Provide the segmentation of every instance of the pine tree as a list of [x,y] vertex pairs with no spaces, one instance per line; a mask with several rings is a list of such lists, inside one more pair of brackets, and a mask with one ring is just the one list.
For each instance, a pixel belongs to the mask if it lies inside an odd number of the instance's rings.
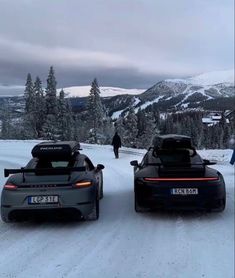
[[63,90],[61,90],[60,93],[58,103],[58,135],[60,140],[71,140],[73,137],[73,120],[71,108],[70,103],[65,99],[65,95]]
[[138,132],[137,123],[137,117],[135,114],[134,108],[130,106],[128,114],[124,119],[124,125],[125,131],[123,135],[123,141],[126,146],[132,147],[136,147],[137,145],[137,136]]
[[160,133],[159,128],[156,122],[152,112],[151,112],[147,114],[147,124],[145,130],[145,136],[143,144],[144,147],[147,148],[150,146],[154,135],[158,134]]
[[164,121],[162,121],[160,128],[162,134],[168,134],[173,133],[174,123],[173,124],[173,119],[171,115],[168,115]]
[[104,141],[101,143],[106,144],[110,144],[111,141],[113,136],[114,130],[115,129],[111,118],[106,115],[103,121],[103,131]]
[[48,139],[53,140],[58,139],[58,123],[57,119],[58,115],[58,104],[56,94],[56,84],[57,84],[55,76],[53,67],[51,65],[49,72],[47,80],[46,94],[45,98],[46,102],[46,118],[45,122],[43,126],[43,135],[45,139]]
[[221,138],[222,142],[221,141],[222,148],[227,148],[229,144],[230,136],[231,136],[230,131],[229,124],[228,124],[225,116],[225,112],[223,112],[222,115],[221,120],[219,124],[221,129],[222,129],[223,133],[223,138]]
[[55,73],[53,67],[51,66],[49,70],[49,72],[47,80],[46,95],[46,100],[47,114],[56,115],[57,115],[58,111],[57,104],[56,92],[56,88],[57,82],[56,83]]
[[88,111],[88,115],[91,128],[90,133],[90,143],[97,143],[102,139],[103,133],[103,123],[104,125],[105,115],[104,108],[101,101],[100,92],[99,86],[96,78],[92,81],[90,92],[88,99],[88,107],[87,105]]
[[81,133],[82,126],[82,122],[81,119],[79,115],[74,115],[74,119],[73,132],[73,140],[80,141],[81,139],[81,137],[83,140],[86,138],[83,138],[82,137]]
[[152,110],[147,110],[149,111],[148,113],[146,109],[144,110],[139,109],[136,116],[137,116],[137,127],[138,131],[137,140],[137,147],[142,148],[148,148],[152,140],[152,136],[156,133],[156,127],[155,118],[153,114]]
[[[124,120],[125,119],[121,116],[118,116],[120,117],[116,120],[114,125],[115,131],[117,131],[120,137],[123,138],[125,133]],[[122,144],[125,145],[125,143],[122,139]]]
[[34,109],[34,94],[32,78],[30,73],[28,73],[26,82],[25,87],[24,95],[25,99],[25,113],[27,114],[31,113]]
[[11,137],[11,130],[12,132],[11,123],[11,119],[9,106],[9,102],[8,101],[3,104],[2,119],[1,134],[1,138],[4,139],[10,139]]
[[35,97],[34,86],[32,80],[30,72],[27,76],[27,81],[26,79],[24,98],[25,96],[25,112],[24,116],[23,125],[25,135],[25,139],[29,139],[36,138],[36,123],[35,119],[36,115],[35,106],[36,108]]
[[159,110],[155,109],[156,110],[153,110],[154,119],[156,126],[159,126],[160,124],[160,120],[161,122],[160,118],[160,114]]
[[203,129],[203,137],[201,145],[203,149],[204,148],[206,149],[210,147],[211,141],[210,135],[209,128],[208,126],[204,126]]
[[138,135],[137,133],[138,138],[142,136],[143,135],[145,131],[145,127],[147,123],[146,122],[146,114],[142,109],[141,111],[140,107],[136,115],[137,117],[137,123]]
[[45,122],[46,118],[46,104],[44,94],[43,95],[42,83],[39,77],[36,77],[36,79],[34,83],[34,87],[35,103],[35,124],[36,128],[37,138],[39,138],[42,136],[43,126]]

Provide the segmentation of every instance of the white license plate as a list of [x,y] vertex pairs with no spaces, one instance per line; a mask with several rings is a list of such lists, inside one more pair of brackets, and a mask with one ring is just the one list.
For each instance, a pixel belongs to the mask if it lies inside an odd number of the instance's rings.
[[31,204],[49,204],[58,203],[58,197],[57,195],[49,196],[44,196],[38,195],[40,196],[32,196],[28,197],[28,203]]
[[174,195],[197,195],[198,193],[198,189],[196,188],[172,188],[171,190],[171,194]]

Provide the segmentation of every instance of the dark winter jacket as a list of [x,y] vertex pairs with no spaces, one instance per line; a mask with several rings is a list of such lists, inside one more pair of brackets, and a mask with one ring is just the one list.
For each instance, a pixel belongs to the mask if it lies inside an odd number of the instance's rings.
[[115,147],[113,148],[117,148],[121,147],[121,138],[120,137],[116,132],[112,140],[112,145]]

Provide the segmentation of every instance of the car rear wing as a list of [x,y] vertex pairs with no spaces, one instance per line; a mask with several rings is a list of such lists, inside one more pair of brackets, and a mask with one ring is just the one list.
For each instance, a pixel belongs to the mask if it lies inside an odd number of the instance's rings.
[[[179,164],[171,163],[150,163],[149,166],[157,166],[158,168],[158,172],[160,177],[165,175],[174,177],[175,176],[181,175],[185,177],[189,177],[197,175],[199,176],[203,176],[205,173],[206,165],[209,165],[206,163],[193,163],[195,164],[189,163],[177,163]],[[215,163],[210,162],[209,166],[210,165],[214,165]]]
[[208,165],[213,165],[218,164],[214,161],[205,160],[201,163],[193,163],[181,162],[173,163],[175,162],[169,163],[149,163],[144,165],[149,166],[167,167],[174,167],[178,168],[180,166],[184,167],[197,166],[204,166],[204,167]]
[[4,176],[7,177],[11,174],[23,173],[23,175],[26,173],[34,173],[37,175],[66,175],[66,174],[70,175],[72,171],[73,172],[82,172],[86,171],[86,167],[69,167],[71,168],[65,167],[59,167],[57,168],[41,168],[29,169],[25,168],[17,169],[4,169]]

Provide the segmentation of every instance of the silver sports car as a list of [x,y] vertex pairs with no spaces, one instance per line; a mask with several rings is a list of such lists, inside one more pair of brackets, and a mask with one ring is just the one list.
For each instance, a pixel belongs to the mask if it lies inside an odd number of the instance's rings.
[[80,153],[80,144],[75,141],[59,141],[55,142],[44,142],[37,145],[32,149],[32,155],[33,157],[25,167],[20,169],[4,169],[5,177],[10,176],[3,188],[1,198],[1,216],[3,221],[7,222],[16,220],[30,216],[45,215],[53,215],[59,216],[64,214],[69,216],[73,216],[77,219],[96,220],[99,218],[99,201],[103,196],[103,177],[102,173],[103,165],[99,164],[95,167],[89,158],[85,155]]

